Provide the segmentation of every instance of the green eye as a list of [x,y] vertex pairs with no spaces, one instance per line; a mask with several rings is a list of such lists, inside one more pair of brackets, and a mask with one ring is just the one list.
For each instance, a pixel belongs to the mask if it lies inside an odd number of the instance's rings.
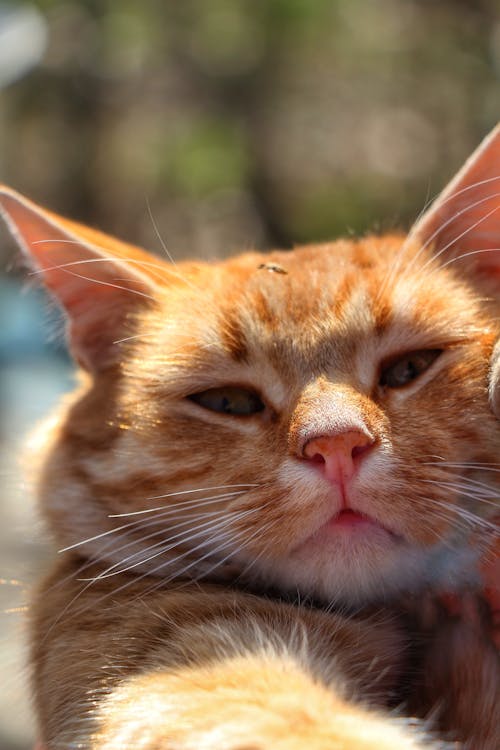
[[213,388],[189,396],[189,399],[206,409],[220,413],[237,416],[248,416],[263,411],[266,406],[255,392],[244,388],[232,386],[225,386],[227,387]]
[[426,350],[420,350],[408,353],[395,360],[389,365],[382,369],[380,377],[379,384],[388,388],[401,388],[417,378],[430,367],[433,362],[437,359],[442,352],[440,349],[430,349]]

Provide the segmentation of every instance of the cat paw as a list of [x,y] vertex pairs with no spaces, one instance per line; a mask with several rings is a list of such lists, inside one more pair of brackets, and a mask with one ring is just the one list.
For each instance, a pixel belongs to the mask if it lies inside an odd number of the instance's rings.
[[255,655],[251,654],[196,668],[181,668],[176,671],[157,672],[133,678],[123,683],[106,701],[100,713],[100,732],[95,736],[92,750],[121,750],[139,747],[143,750],[305,750],[330,750],[334,748],[349,748],[353,750],[415,750],[442,747],[425,739],[418,726],[409,721],[369,709],[346,696],[344,688],[326,684],[316,678],[293,659],[280,655]]

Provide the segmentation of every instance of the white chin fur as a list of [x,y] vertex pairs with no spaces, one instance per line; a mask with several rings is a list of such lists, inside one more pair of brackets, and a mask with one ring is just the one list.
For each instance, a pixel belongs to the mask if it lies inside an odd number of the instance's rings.
[[455,551],[443,544],[428,548],[417,547],[403,542],[394,542],[388,547],[374,541],[356,549],[351,540],[344,538],[340,543],[310,547],[306,552],[303,548],[291,555],[280,559],[261,560],[250,569],[255,581],[275,586],[281,591],[299,593],[303,596],[316,598],[328,604],[335,603],[348,606],[358,606],[369,603],[387,601],[403,593],[415,593],[424,588],[451,591],[467,582],[471,586],[476,582],[476,566],[473,552]]

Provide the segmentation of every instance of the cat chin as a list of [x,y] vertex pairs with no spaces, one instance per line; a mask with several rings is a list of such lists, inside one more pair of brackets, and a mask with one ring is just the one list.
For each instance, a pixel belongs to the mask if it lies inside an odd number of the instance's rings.
[[390,533],[380,530],[378,537],[374,534],[369,545],[366,540],[355,540],[352,535],[337,535],[326,544],[321,545],[315,540],[303,545],[290,556],[260,564],[259,570],[254,572],[256,585],[273,585],[277,590],[291,594],[298,594],[306,599],[311,597],[327,605],[354,607],[397,599],[400,595],[428,590],[438,592],[458,590],[464,586],[475,587],[481,583],[477,570],[477,551],[450,548],[449,544],[444,542],[429,548],[424,548],[394,539],[389,543]]

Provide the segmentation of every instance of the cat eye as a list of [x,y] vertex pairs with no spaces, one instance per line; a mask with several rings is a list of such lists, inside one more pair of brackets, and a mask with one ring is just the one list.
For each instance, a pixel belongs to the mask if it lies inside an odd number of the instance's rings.
[[410,352],[393,361],[387,366],[382,368],[379,381],[379,385],[389,388],[401,388],[417,378],[426,371],[439,356],[442,353],[442,349],[427,349]]
[[249,389],[233,386],[223,386],[225,387],[212,388],[189,396],[188,398],[204,408],[216,412],[236,416],[248,416],[265,410],[265,405],[256,393]]

